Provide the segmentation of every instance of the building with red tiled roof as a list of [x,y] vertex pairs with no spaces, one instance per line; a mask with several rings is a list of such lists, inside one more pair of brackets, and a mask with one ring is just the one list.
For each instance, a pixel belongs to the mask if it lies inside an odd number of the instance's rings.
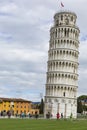
[[38,114],[39,112],[38,108],[37,110],[33,109],[32,108],[32,102],[31,101],[19,98],[6,98],[0,97],[0,112],[5,111],[6,112],[11,111],[13,115],[18,114],[18,115],[22,113],[28,114],[27,113],[35,114],[35,112],[36,110]]

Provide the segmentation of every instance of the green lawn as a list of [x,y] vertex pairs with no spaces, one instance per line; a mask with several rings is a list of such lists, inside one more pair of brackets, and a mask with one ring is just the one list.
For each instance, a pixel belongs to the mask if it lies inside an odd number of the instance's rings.
[[50,119],[52,120],[48,119],[50,120],[45,119],[47,120],[43,119],[36,119],[38,120],[32,119],[0,119],[0,130],[87,130],[87,120],[54,120]]

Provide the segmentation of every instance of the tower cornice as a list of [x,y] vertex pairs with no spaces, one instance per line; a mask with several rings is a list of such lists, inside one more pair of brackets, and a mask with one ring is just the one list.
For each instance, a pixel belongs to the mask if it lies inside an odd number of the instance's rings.
[[68,62],[73,63],[79,65],[79,64],[80,63],[69,60],[48,60],[47,62],[49,63],[53,61],[54,62],[61,62],[59,61],[64,62]]
[[48,71],[47,74],[66,74],[64,75],[69,74],[67,75],[71,74],[70,75],[78,76],[78,74],[70,72],[58,71]]
[[79,55],[79,51],[78,51],[74,49],[67,48],[63,48],[59,47],[61,48],[57,48],[53,49],[55,48],[49,50],[48,52],[53,51],[60,50],[69,51],[73,51],[78,53]]

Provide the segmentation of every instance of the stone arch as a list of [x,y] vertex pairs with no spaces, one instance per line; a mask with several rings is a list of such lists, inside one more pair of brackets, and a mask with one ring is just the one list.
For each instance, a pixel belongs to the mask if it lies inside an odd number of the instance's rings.
[[67,32],[65,27],[64,32],[64,36],[66,37],[67,36]]
[[64,78],[64,74],[62,74],[62,78]]
[[69,27],[67,30],[67,37],[69,37]]
[[74,91],[75,91],[74,87],[73,90]]
[[63,32],[63,27],[61,30],[62,34]]
[[58,39],[58,45],[60,41]]
[[61,86],[61,90],[63,90],[63,86]]
[[61,15],[61,22],[63,19],[63,15]]
[[58,66],[58,62],[56,62],[56,66]]
[[54,55],[56,55],[56,51],[54,51]]
[[72,34],[72,30],[71,28],[71,32]]
[[73,21],[73,16],[71,16],[71,21]]
[[57,77],[57,72],[55,75],[56,79]]
[[52,66],[52,61],[50,64],[51,68]]
[[53,66],[55,66],[55,62],[53,62]]
[[75,43],[73,40],[73,45],[74,47]]
[[64,90],[67,90],[67,87],[65,85]]
[[69,63],[69,68],[71,65],[71,63]]
[[74,78],[72,74],[71,77],[72,80]]
[[67,43],[69,43],[69,40],[67,40]]
[[68,92],[70,89],[70,87],[68,87]]
[[53,51],[50,52],[52,57],[53,57]]
[[71,90],[72,92],[72,88],[71,86]]
[[66,40],[64,40],[64,45],[66,42]]
[[60,55],[62,55],[62,50],[60,50]]
[[68,62],[66,62],[66,66],[68,66]]
[[70,40],[70,44],[72,44],[72,40]]
[[73,54],[72,53],[72,51],[69,51],[69,55]]
[[61,45],[63,42],[63,40],[61,40]]
[[57,37],[57,28],[55,31],[55,37]]
[[65,78],[67,78],[67,74],[65,74]]
[[56,86],[54,86],[54,90],[56,90]]
[[77,53],[75,52],[74,51],[74,56],[77,57]]
[[58,75],[59,79],[61,75],[59,73]]
[[59,63],[59,66],[61,66],[61,60]]
[[62,66],[66,65],[65,64],[65,61],[62,61]]
[[58,89],[60,89],[60,86],[58,86]]
[[68,55],[68,51],[66,51],[67,56]]
[[76,67],[75,66],[72,62],[72,67]]
[[69,73],[68,78],[70,78],[70,74]]
[[63,50],[63,54],[65,55],[65,50]]
[[61,29],[59,27],[58,31],[60,34]]
[[58,56],[59,52],[57,49],[57,54]]

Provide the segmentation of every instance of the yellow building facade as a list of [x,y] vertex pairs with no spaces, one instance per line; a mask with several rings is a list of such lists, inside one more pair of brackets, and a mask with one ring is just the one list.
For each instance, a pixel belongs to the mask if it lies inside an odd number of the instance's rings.
[[29,114],[27,113],[34,114],[35,114],[36,111],[39,115],[39,109],[32,109],[32,102],[27,100],[22,99],[18,98],[20,99],[12,98],[0,98],[0,113],[4,111],[5,112],[7,113],[8,111],[12,111],[10,112],[14,115],[18,114],[19,115],[22,113]]

